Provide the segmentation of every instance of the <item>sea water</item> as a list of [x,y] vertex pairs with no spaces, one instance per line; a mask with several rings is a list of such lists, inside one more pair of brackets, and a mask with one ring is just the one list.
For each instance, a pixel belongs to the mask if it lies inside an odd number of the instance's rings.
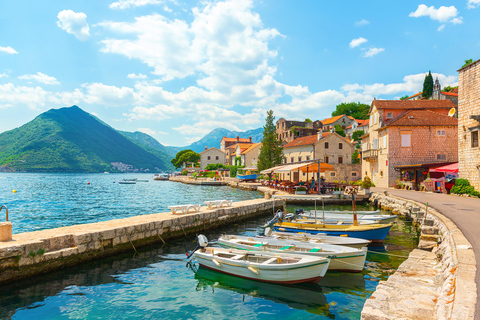
[[[185,253],[196,246],[195,236],[166,241],[167,245],[157,245],[137,249],[139,253],[129,252],[9,284],[3,284],[0,293],[0,318],[23,319],[270,319],[274,318],[291,319],[359,319],[364,302],[372,293],[380,280],[386,280],[418,243],[418,232],[408,221],[396,221],[383,245],[370,247],[364,271],[360,273],[327,272],[326,276],[317,284],[287,286],[261,283],[221,274],[200,268],[196,263],[187,264]],[[172,202],[188,199],[188,204],[195,199],[199,204],[207,199],[226,198],[240,200],[259,197],[257,193],[225,187],[190,186],[178,183],[148,182],[150,190],[141,185],[116,185],[110,188],[103,180],[111,181],[119,177],[96,175],[68,175],[0,174],[1,196],[13,187],[19,189],[17,194],[5,196],[11,209],[20,202],[24,213],[28,211],[29,219],[23,219],[25,229],[33,220],[32,230],[40,229],[38,223],[55,226],[89,222],[80,211],[91,211],[91,216],[105,220],[127,216],[161,211]],[[270,217],[266,216],[227,226],[205,233],[213,246],[221,234],[255,235],[262,224]],[[69,209],[65,211],[42,211],[49,219],[37,220],[30,216],[36,212],[28,206],[41,210],[43,202],[50,203],[57,202],[57,209]],[[52,190],[31,190],[40,183],[24,178],[35,176],[44,181],[41,185],[47,189],[54,186],[63,187],[60,193],[72,197],[63,199]],[[114,201],[118,205],[128,205],[135,208],[133,215],[128,209],[109,212],[108,208],[116,208],[116,205],[106,205],[105,201]],[[83,185],[87,183],[103,185],[105,199]],[[326,210],[352,210],[349,206],[327,206]],[[359,206],[358,210],[373,210],[367,206]],[[14,198],[23,191],[31,196],[25,196]],[[46,200],[36,197],[50,195]],[[287,211],[293,211],[297,207],[290,206]],[[9,184],[8,188],[2,184],[6,180]],[[64,223],[63,218],[68,219],[69,223]],[[193,199],[191,193],[197,193]],[[64,185],[71,185],[74,190]]]

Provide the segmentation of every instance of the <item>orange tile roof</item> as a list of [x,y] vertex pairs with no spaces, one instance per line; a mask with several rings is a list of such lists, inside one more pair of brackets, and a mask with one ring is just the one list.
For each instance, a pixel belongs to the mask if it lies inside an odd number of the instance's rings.
[[365,119],[367,120],[356,120],[360,127],[361,126],[368,126],[369,124],[369,119]]
[[442,92],[441,94],[449,96],[457,96],[458,98],[458,92],[454,93],[456,92]]
[[372,107],[374,106],[378,109],[449,109],[458,107],[450,100],[446,99],[447,100],[374,100],[372,103]]
[[346,115],[338,115],[340,116],[330,117],[332,118],[327,118],[321,121],[323,125],[329,124],[334,122],[341,118],[342,117]]
[[458,122],[457,118],[451,117],[446,115],[431,111],[427,110],[410,110],[405,113],[394,119],[385,125],[382,129],[386,127],[393,126],[457,126]]
[[261,145],[261,143],[256,143],[249,146],[249,147],[242,152],[242,154],[248,153],[249,152],[259,145]]
[[314,144],[317,140],[317,134],[313,135],[297,138],[283,146],[283,148],[295,147],[300,146],[306,145],[310,145]]
[[404,100],[407,100],[422,94],[424,92],[420,92],[407,98]]

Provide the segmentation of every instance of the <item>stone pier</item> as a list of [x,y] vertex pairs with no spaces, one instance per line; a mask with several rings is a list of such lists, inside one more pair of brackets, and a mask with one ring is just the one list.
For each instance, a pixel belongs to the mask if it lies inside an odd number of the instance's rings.
[[280,200],[254,199],[234,203],[232,207],[226,207],[214,209],[201,208],[200,212],[183,215],[174,215],[169,212],[138,216],[89,224],[85,224],[18,234],[13,235],[12,241],[0,242],[0,283],[12,281],[55,270],[126,251],[133,251],[137,247],[157,243],[161,243],[169,239],[203,231],[237,221],[264,214],[272,214],[274,206],[279,208],[284,203]]

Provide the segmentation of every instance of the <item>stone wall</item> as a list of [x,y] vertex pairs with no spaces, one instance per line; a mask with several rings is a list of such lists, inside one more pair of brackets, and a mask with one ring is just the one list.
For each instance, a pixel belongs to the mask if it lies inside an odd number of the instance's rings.
[[327,171],[320,174],[325,178],[325,182],[344,181],[347,183],[350,181],[358,181],[361,177],[361,164],[349,164],[343,163],[345,164],[335,164],[334,167],[335,170],[331,171]]
[[459,174],[460,178],[467,178],[476,190],[480,190],[480,147],[472,147],[471,135],[473,131],[480,132],[480,122],[469,117],[473,115],[480,115],[480,59],[474,63],[464,68],[459,71],[459,92],[458,115],[458,139],[459,161]]
[[162,213],[138,216],[122,219],[59,228],[13,235],[13,241],[0,242],[0,283],[12,281],[70,266],[83,262],[108,256],[119,252],[136,250],[135,247],[162,242],[168,239],[198,232],[236,221],[242,220],[252,216],[271,213],[274,205],[279,208],[284,203],[280,200],[272,200],[257,199],[234,203],[232,207],[227,207],[209,210],[204,206],[199,213],[183,215],[173,215],[169,213]]
[[411,218],[413,222],[421,225],[422,231],[419,247],[432,252],[415,249],[410,255],[408,259],[401,264],[396,273],[386,281],[381,281],[372,295],[366,302],[362,311],[362,319],[473,319],[476,300],[476,287],[475,278],[476,266],[474,254],[470,244],[452,221],[433,209],[413,201],[376,193],[369,200],[376,203],[383,209]]

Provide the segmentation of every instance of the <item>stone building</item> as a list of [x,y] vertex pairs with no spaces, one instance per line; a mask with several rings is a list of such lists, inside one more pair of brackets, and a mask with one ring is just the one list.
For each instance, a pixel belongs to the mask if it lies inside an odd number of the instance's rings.
[[[242,151],[240,149],[237,149],[237,155],[241,156],[241,164],[246,167],[252,168],[256,168],[257,166],[259,156],[262,143],[256,143],[251,145],[246,149]],[[239,150],[241,154],[238,154]]]
[[344,130],[355,122],[355,120],[353,117],[345,115],[340,115],[334,117],[328,118],[321,121],[323,125],[323,131],[326,132],[334,130],[335,126],[336,125],[340,125]]
[[[458,88],[455,88],[448,92],[442,92],[441,85],[438,79],[438,78],[435,79],[432,95],[429,99],[432,100],[451,100],[454,104],[458,106]],[[422,97],[422,92],[421,92],[407,98],[406,100],[420,100],[424,97]]]
[[480,145],[479,141],[480,129],[480,59],[459,70],[459,95],[458,118],[458,139],[459,161],[459,174],[460,178],[464,178],[469,180],[476,190],[480,190]]
[[353,119],[355,120],[351,123],[353,124],[349,126],[344,130],[347,137],[351,137],[352,134],[356,131],[360,131],[360,130],[364,131],[364,134],[368,133],[369,126],[369,122],[368,118],[367,120]]
[[205,151],[201,152],[200,155],[200,166],[201,170],[205,170],[206,166],[209,164],[225,164],[225,152],[222,151],[214,147],[207,149],[207,147],[205,147]]
[[237,138],[233,138],[223,137],[220,142],[220,150],[224,151],[225,152],[227,147],[234,145],[238,143],[252,143],[252,138],[250,137],[247,139],[243,138],[239,138],[239,136],[235,137]]
[[322,123],[318,120],[312,122],[287,120],[281,117],[276,124],[276,131],[277,139],[282,139],[282,144],[286,144],[298,138],[316,134],[318,129],[322,129]]
[[448,100],[373,100],[370,110],[370,132],[362,137],[362,176],[369,176],[378,187],[390,187],[394,185],[397,179],[405,178],[414,187],[423,181],[428,173],[428,168],[435,164],[439,165],[449,163],[456,162],[458,158],[457,133],[457,118],[447,116],[450,109],[456,107],[454,103]]
[[253,143],[247,143],[249,142],[245,143],[238,143],[228,146],[225,151],[226,157],[226,164],[229,165],[239,165],[241,164],[241,160],[240,153],[249,148]]

